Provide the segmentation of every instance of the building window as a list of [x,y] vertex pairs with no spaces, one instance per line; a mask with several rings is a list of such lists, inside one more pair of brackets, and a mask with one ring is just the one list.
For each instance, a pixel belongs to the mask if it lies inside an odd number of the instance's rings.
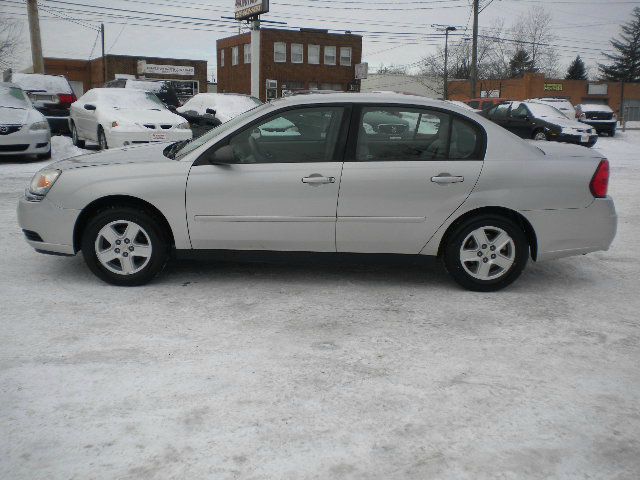
[[238,46],[234,46],[233,48],[232,46],[232,65],[238,65],[239,61],[239,48]]
[[220,66],[223,67],[225,66],[225,53],[224,49],[221,49],[220,52]]
[[291,62],[294,63],[303,63],[303,45],[301,44],[291,44]]
[[351,66],[352,56],[352,48],[350,47],[340,47],[340,65],[343,66]]
[[310,90],[317,90],[318,88],[318,84],[315,82],[310,82],[308,88]]
[[331,83],[322,83],[320,86],[320,90],[327,90],[340,91],[344,91],[344,90],[341,84]]
[[244,52],[244,63],[247,64],[251,63],[251,45],[249,44],[245,44],[243,54]]
[[319,64],[320,62],[320,46],[318,45],[308,45],[308,64]]
[[336,47],[334,46],[325,46],[324,49],[324,64],[327,65],[336,65]]
[[274,45],[274,62],[277,63],[286,63],[286,43],[282,42],[275,42]]

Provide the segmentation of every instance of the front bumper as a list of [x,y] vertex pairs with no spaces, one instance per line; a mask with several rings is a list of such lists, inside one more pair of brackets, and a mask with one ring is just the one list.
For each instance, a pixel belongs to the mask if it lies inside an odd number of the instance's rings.
[[188,129],[152,130],[151,129],[143,130],[129,130],[112,129],[105,133],[109,148],[118,148],[129,145],[149,143],[162,143],[166,142],[171,143],[184,140],[191,140],[193,133]]
[[38,130],[32,131],[28,129],[28,126],[23,126],[18,132],[5,135],[0,135],[0,155],[30,155],[47,153],[51,147],[50,141],[51,135],[48,130]]
[[30,233],[25,238],[28,244],[40,252],[67,255],[72,255],[76,253],[74,248],[73,235],[75,224],[81,210],[65,209],[59,207],[45,197],[41,202],[29,202],[24,197],[19,200],[17,209],[18,223],[21,229]]
[[580,145],[588,147],[595,145],[598,139],[598,135],[594,134],[588,135],[588,141],[583,141],[582,135],[576,135],[560,133],[559,134],[551,135],[550,139],[555,141],[574,144]]
[[595,199],[587,208],[552,210],[520,211],[531,224],[536,234],[538,242],[537,249],[537,261],[547,260],[599,251],[608,250],[617,232],[617,216],[613,200],[609,197]]

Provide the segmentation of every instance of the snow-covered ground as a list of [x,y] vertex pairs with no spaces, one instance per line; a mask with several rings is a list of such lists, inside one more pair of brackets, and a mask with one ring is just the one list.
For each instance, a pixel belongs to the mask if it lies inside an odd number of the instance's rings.
[[[460,479],[638,479],[640,470],[640,132],[629,131],[613,138],[601,138],[596,146],[612,160],[612,191],[620,216],[618,237],[610,251],[530,266],[510,289],[489,295],[459,290],[437,264],[430,268],[186,263],[174,264],[153,284],[139,288],[116,288],[101,283],[85,268],[82,259],[38,255],[24,241],[16,223],[15,205],[32,173],[45,164],[0,160],[0,479],[13,479]],[[65,138],[54,138],[54,157],[79,153]]]

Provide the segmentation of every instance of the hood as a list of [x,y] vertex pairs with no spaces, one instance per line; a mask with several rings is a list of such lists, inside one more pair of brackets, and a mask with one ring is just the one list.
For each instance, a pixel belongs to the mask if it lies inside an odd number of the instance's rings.
[[18,124],[22,125],[27,123],[28,111],[27,109],[18,109],[3,107],[0,106],[0,124]]
[[163,155],[163,150],[169,145],[166,143],[160,143],[156,144],[148,144],[132,146],[119,149],[114,149],[96,153],[92,153],[78,156],[52,163],[50,167],[62,170],[100,166],[121,164],[140,163],[147,163],[151,164],[161,162],[173,162],[174,160],[168,158]]
[[168,124],[177,124],[185,122],[183,118],[167,110],[141,110],[133,109],[129,110],[125,109],[121,110],[113,109],[107,114],[115,120],[120,120],[124,122],[140,124],[150,123],[157,124],[163,123]]
[[544,152],[546,156],[559,157],[572,157],[595,158],[605,158],[605,156],[595,149],[589,148],[583,146],[565,143],[549,141],[536,141],[530,140],[529,143],[534,146],[537,147]]
[[541,118],[551,124],[557,125],[561,127],[568,128],[575,128],[583,130],[584,129],[589,129],[590,127],[586,125],[575,120],[560,118],[551,118],[553,119],[545,118]]

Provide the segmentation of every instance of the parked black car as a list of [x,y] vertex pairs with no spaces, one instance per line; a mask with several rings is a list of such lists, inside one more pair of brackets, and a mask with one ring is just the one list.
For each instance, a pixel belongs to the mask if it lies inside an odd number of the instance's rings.
[[12,82],[20,86],[30,99],[34,107],[44,115],[49,124],[52,134],[65,134],[70,133],[69,126],[69,113],[70,105],[76,101],[77,99],[67,79],[63,76],[36,74],[12,73]]
[[596,130],[598,134],[606,133],[610,136],[615,136],[617,125],[617,117],[613,111],[608,105],[600,104],[581,104],[576,106],[576,117],[579,122],[592,126]]
[[568,118],[559,110],[548,105],[531,102],[512,102],[499,105],[480,114],[524,139],[545,140],[572,143],[592,147],[597,141],[598,137],[596,131],[591,127]]
[[175,90],[169,81],[155,80],[120,79],[119,79],[116,79],[105,83],[105,87],[110,88],[131,88],[148,91],[153,93],[170,109],[174,109],[180,106],[181,103]]

